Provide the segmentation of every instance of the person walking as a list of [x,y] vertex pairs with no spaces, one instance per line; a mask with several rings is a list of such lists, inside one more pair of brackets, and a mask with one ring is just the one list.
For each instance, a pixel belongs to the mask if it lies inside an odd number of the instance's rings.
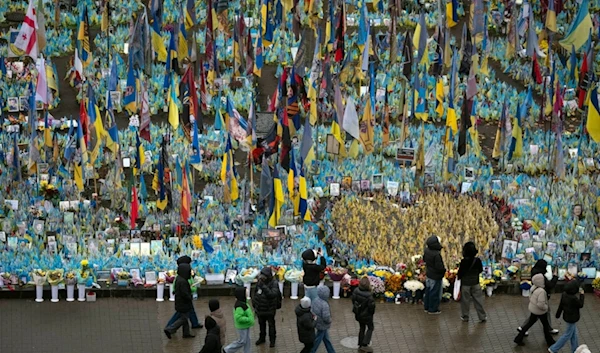
[[[532,269],[531,274],[532,277],[538,274],[546,275],[547,270],[548,265],[546,261],[542,259],[537,261]],[[553,275],[551,280],[549,280],[544,276],[545,288],[548,298],[548,302],[550,299],[550,293],[555,287],[559,278],[554,270]],[[547,319],[551,327],[551,311],[550,306],[547,313]],[[551,328],[550,333],[555,334],[559,333],[558,329]],[[521,326],[516,329],[520,332],[523,326],[529,321],[526,319]],[[525,336],[528,336],[529,332],[525,332]]]
[[[192,329],[199,329],[203,327],[199,321],[193,305],[192,304],[192,310],[188,314]],[[183,255],[177,259],[177,264],[178,266],[183,263],[189,264],[191,267],[192,260],[189,256]],[[176,311],[167,324],[169,326],[175,323],[175,322],[181,315]],[[193,299],[196,292],[197,288],[193,284],[193,280],[191,277],[189,281],[190,282],[190,286],[192,293],[192,297]]]
[[206,316],[204,326],[206,327],[207,333],[204,345],[199,353],[222,353],[222,342],[220,338],[220,331],[219,327],[214,319],[210,316]]
[[371,290],[371,286],[368,277],[364,277],[360,279],[358,288],[355,289],[352,295],[353,313],[355,314],[355,318],[359,324],[359,332],[358,339],[359,351],[364,352],[373,352],[373,349],[369,346],[371,339],[374,327],[373,319],[376,305]]
[[[315,299],[318,297],[317,292],[317,287],[320,281],[320,274],[326,267],[326,261],[322,254],[322,250],[319,248],[317,252],[311,249],[306,250],[302,253],[303,265],[304,276],[303,277],[303,282],[305,290],[305,296],[309,297],[314,304]],[[317,257],[318,256],[320,257],[319,264],[316,263]]]
[[276,310],[281,307],[282,296],[281,295],[278,284],[273,279],[272,269],[270,267],[266,267],[261,270],[252,300],[255,312],[258,319],[260,331],[259,339],[256,341],[256,345],[260,345],[266,342],[266,327],[268,322],[269,330],[270,347],[275,347],[276,335],[275,318]]
[[250,329],[255,323],[254,313],[248,304],[246,297],[246,287],[239,287],[235,289],[236,301],[234,305],[233,316],[234,314],[234,325],[238,333],[239,338],[225,347],[223,351],[226,353],[232,353],[237,351],[241,348],[243,348],[245,353],[251,353],[251,346]]
[[183,263],[178,266],[177,275],[175,282],[175,309],[178,314],[179,312],[179,318],[172,324],[167,326],[164,330],[165,335],[170,339],[173,334],[183,325],[183,338],[191,338],[196,337],[190,334],[189,314],[193,309],[192,294],[189,282],[191,275],[191,267],[188,263]]
[[315,337],[316,316],[312,314],[311,309],[311,298],[305,297],[300,300],[300,304],[296,307],[295,312],[297,320],[297,326],[299,341],[304,344],[304,348],[302,349],[300,353],[310,353],[314,345],[315,340],[316,336]]
[[533,326],[538,319],[541,321],[543,326],[545,339],[548,346],[552,346],[555,342],[550,332],[551,328],[547,318],[548,302],[547,294],[545,290],[544,275],[540,274],[536,274],[532,279],[533,287],[532,285],[528,308],[530,312],[530,316],[526,325],[522,327],[522,329],[514,340],[520,347],[525,345],[523,340],[528,329]]
[[472,300],[480,322],[484,322],[488,319],[483,306],[483,300],[484,296],[479,283],[479,278],[482,271],[483,273],[483,266],[481,260],[477,256],[478,250],[473,242],[468,242],[464,244],[462,252],[463,258],[461,261],[457,274],[457,278],[461,281],[461,296],[460,300],[461,306],[461,320],[468,322],[469,318],[470,305]]
[[576,324],[580,318],[580,310],[584,305],[584,298],[585,298],[583,289],[579,287],[578,281],[574,280],[567,283],[562,294],[560,303],[556,313],[556,318],[558,319],[562,316],[567,325],[566,330],[563,334],[547,351],[551,353],[557,353],[569,340],[571,345],[571,351],[574,352],[578,349],[578,330]]
[[310,353],[315,353],[323,340],[326,349],[328,353],[336,353],[331,342],[328,331],[332,323],[330,307],[328,301],[330,294],[330,290],[328,286],[319,285],[317,288],[317,298],[313,301],[311,301],[312,305],[312,311],[315,315],[317,319],[316,322],[316,328],[317,330],[314,345]]
[[216,322],[219,329],[220,341],[222,345],[225,343],[226,333],[226,321],[223,314],[222,310],[220,308],[220,303],[218,299],[210,299],[208,304],[210,312],[210,317]]
[[426,279],[424,301],[424,311],[430,314],[440,314],[439,306],[441,301],[442,293],[442,280],[446,271],[441,254],[442,247],[439,238],[435,235],[428,238],[426,242],[426,248],[423,256],[426,266]]

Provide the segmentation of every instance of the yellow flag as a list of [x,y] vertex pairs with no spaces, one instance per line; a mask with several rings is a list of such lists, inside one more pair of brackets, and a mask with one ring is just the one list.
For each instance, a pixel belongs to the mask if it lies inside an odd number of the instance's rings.
[[365,106],[362,119],[360,123],[360,141],[363,147],[365,154],[371,154],[374,150],[374,139],[372,115],[371,102],[368,98]]

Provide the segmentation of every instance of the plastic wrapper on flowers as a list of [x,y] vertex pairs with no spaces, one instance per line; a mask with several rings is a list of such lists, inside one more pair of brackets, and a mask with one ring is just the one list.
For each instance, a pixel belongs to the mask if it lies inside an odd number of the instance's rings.
[[47,283],[47,275],[46,271],[45,271],[38,269],[34,271],[33,270],[32,276],[34,284],[38,286],[42,286]]
[[58,269],[54,270],[48,271],[47,278],[48,283],[53,286],[60,284],[64,281],[64,270],[62,269]]
[[241,272],[237,275],[236,282],[239,281],[245,284],[246,283],[250,283],[254,281],[259,274],[261,272],[256,268],[245,268],[240,271]]
[[371,289],[375,296],[376,295],[381,295],[385,290],[385,286],[384,282],[381,278],[374,276],[368,276],[369,281],[371,285]]
[[303,274],[303,270],[294,269],[290,269],[285,273],[284,277],[286,281],[293,283],[298,283],[302,281]]
[[339,267],[329,268],[331,269],[327,272],[326,272],[329,277],[332,281],[341,281],[348,271],[347,269]]

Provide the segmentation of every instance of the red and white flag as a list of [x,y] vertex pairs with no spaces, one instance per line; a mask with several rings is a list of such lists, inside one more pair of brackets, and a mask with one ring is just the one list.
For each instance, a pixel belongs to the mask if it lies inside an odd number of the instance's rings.
[[83,71],[83,65],[79,57],[77,48],[75,48],[74,61],[74,68],[79,80],[84,80]]
[[36,93],[35,100],[43,103],[48,105],[48,90],[46,74],[45,61],[43,57],[39,57],[41,58],[37,59],[36,66],[38,72],[36,88]]
[[37,60],[39,49],[38,51],[37,35],[36,31],[38,28],[37,22],[35,5],[33,0],[30,0],[27,12],[22,25],[19,32],[14,44],[16,48],[20,49],[28,56],[35,60]]

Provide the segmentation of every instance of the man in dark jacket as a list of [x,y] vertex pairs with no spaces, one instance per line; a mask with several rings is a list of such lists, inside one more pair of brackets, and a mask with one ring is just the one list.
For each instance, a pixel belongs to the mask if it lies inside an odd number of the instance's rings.
[[178,266],[177,275],[175,282],[175,311],[181,315],[172,325],[168,326],[164,329],[164,332],[169,339],[182,325],[183,327],[183,338],[191,338],[196,337],[190,334],[189,316],[189,312],[193,310],[192,294],[189,280],[191,277],[191,267],[188,263],[183,263]]
[[[547,293],[548,299],[550,301],[550,295],[551,291],[555,288],[558,280],[558,276],[554,273],[552,279],[548,280],[545,275],[547,271],[547,267],[548,265],[546,261],[540,258],[535,264],[531,272],[531,277],[535,276],[536,274],[540,274],[544,275],[545,289]],[[547,318],[549,323],[551,324],[551,311],[549,307],[547,314]],[[518,327],[517,329],[520,333],[521,327],[526,325],[529,319],[526,319],[522,326]],[[552,329],[549,333],[556,334],[560,331],[557,329]],[[525,332],[525,336],[528,336],[529,332]]]
[[373,349],[369,346],[374,328],[374,324],[373,320],[376,306],[371,290],[370,282],[367,277],[364,277],[360,280],[358,288],[355,289],[352,295],[353,310],[355,317],[359,324],[359,333],[358,337],[359,349],[360,352],[373,352]]
[[260,330],[260,335],[256,343],[257,346],[266,342],[266,327],[268,322],[269,329],[270,347],[274,347],[276,338],[275,315],[278,308],[281,302],[281,294],[277,283],[273,280],[272,269],[268,267],[266,267],[261,270],[253,298],[253,304],[256,315],[258,318]]
[[561,301],[555,316],[558,320],[562,314],[562,316],[567,325],[565,332],[548,350],[550,353],[559,352],[564,345],[570,340],[571,345],[571,351],[576,351],[579,345],[578,342],[576,323],[580,320],[580,310],[584,305],[584,298],[585,298],[583,289],[579,287],[579,282],[575,280],[567,283],[561,297]]
[[442,280],[446,271],[441,254],[442,247],[438,237],[434,235],[428,238],[426,242],[427,246],[424,253],[423,258],[426,265],[426,287],[424,301],[424,310],[430,314],[440,314],[439,306],[441,301],[442,293]]
[[205,325],[207,332],[207,334],[205,338],[205,342],[203,347],[199,353],[222,353],[222,343],[220,339],[220,331],[219,327],[214,319],[210,316],[206,316],[205,321]]
[[461,282],[461,297],[460,301],[462,314],[461,319],[467,323],[469,320],[470,302],[473,301],[480,322],[485,322],[487,319],[486,313],[483,307],[483,293],[479,284],[479,278],[483,270],[482,262],[477,256],[478,250],[473,242],[467,242],[463,247],[463,259],[462,259],[458,270],[457,277]]
[[[302,253],[303,265],[304,276],[303,277],[303,282],[305,290],[305,296],[309,297],[313,302],[318,296],[317,291],[317,287],[320,281],[320,274],[326,267],[326,262],[324,257],[322,257],[321,249],[319,249],[315,255],[315,250],[309,249]],[[317,255],[320,256],[319,264],[316,264]]]
[[[192,328],[195,329],[202,328],[203,326],[199,321],[197,315],[193,306],[192,305],[192,309],[189,314],[189,318]],[[177,262],[178,267],[181,263],[192,264],[192,259],[186,255],[178,257]],[[180,315],[176,312],[171,318],[168,323],[167,326],[173,325]],[[192,297],[194,294],[196,288],[192,288]]]
[[311,301],[309,297],[305,297],[300,300],[300,304],[296,307],[295,311],[297,318],[297,326],[299,341],[304,344],[304,347],[300,353],[310,353],[313,347],[316,335],[315,336],[316,317],[312,314],[311,309]]

